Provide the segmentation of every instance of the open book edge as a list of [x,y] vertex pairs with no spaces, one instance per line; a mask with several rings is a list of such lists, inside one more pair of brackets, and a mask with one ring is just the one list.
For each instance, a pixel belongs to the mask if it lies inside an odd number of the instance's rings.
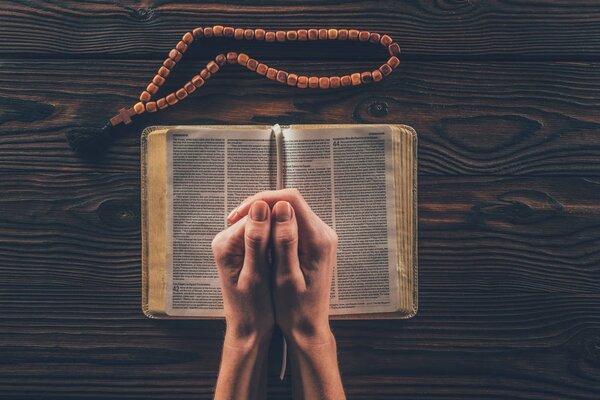
[[[145,315],[151,318],[180,319],[215,319],[215,317],[185,317],[167,315],[167,302],[166,277],[168,253],[168,246],[166,221],[167,209],[167,189],[168,175],[167,145],[168,131],[177,126],[153,126],[145,129],[142,135],[141,144],[142,234],[142,309]],[[416,132],[410,127],[403,125],[368,125],[375,129],[383,126],[391,128],[392,134],[396,207],[399,307],[395,312],[359,314],[332,315],[331,319],[402,319],[414,316],[418,308],[418,285],[417,262],[416,157],[417,141]],[[186,126],[186,128],[204,128],[233,130],[270,129],[270,126],[242,125],[233,126],[229,125],[213,126]],[[360,125],[291,125],[296,129],[309,128],[313,129],[342,128],[355,128]]]

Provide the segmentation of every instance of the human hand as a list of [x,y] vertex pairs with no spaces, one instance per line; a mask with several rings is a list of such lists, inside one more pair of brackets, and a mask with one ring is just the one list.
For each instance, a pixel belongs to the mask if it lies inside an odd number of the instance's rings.
[[229,222],[236,224],[244,218],[256,201],[263,201],[273,207],[273,212],[271,232],[272,260],[274,271],[274,297],[275,319],[285,335],[293,344],[304,345],[317,345],[330,342],[332,337],[329,325],[329,298],[333,267],[336,261],[337,237],[335,231],[322,221],[312,210],[296,188],[261,192],[245,200],[229,217]]
[[227,327],[226,344],[234,346],[253,346],[257,341],[269,341],[273,329],[274,319],[270,289],[269,242],[271,227],[271,216],[269,205],[263,201],[254,201],[247,206],[247,216],[238,220],[232,225],[215,236],[212,242],[212,247],[221,283]]

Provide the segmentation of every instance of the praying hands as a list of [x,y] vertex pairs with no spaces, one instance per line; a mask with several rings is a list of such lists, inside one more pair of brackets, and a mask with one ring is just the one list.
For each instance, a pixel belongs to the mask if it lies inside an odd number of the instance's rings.
[[336,343],[330,328],[328,319],[331,278],[337,250],[337,235],[311,209],[296,189],[285,190],[261,192],[244,200],[228,217],[229,227],[215,236],[212,246],[221,282],[227,328],[225,336],[220,370],[214,399],[261,399],[266,397],[266,364],[269,344],[275,323],[279,326],[289,344],[294,399],[345,399],[337,362]]

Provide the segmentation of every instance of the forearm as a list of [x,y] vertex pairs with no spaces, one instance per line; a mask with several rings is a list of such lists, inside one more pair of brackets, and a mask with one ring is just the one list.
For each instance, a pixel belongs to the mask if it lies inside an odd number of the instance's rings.
[[338,400],[345,399],[345,396],[338,367],[336,345],[335,338],[329,330],[328,333],[320,339],[311,338],[311,340],[297,340],[291,339],[292,343],[290,347],[290,355],[292,366],[293,396],[294,400],[317,399],[330,400],[328,399]]
[[224,342],[220,369],[215,392],[215,400],[260,399],[266,398],[267,358],[270,335],[254,338],[238,338],[230,334],[226,334]]

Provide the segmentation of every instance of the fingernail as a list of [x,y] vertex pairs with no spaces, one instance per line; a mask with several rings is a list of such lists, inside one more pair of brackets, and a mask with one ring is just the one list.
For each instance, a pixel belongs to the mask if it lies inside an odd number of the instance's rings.
[[284,222],[290,220],[292,216],[292,210],[291,205],[287,202],[282,202],[284,201],[276,203],[276,204],[274,208],[275,217],[278,222]]
[[253,204],[250,211],[250,216],[253,220],[258,221],[265,221],[267,217],[268,210],[268,206],[265,202],[261,201],[258,201]]
[[231,211],[227,218],[227,220],[231,220],[237,213],[237,211],[239,207]]

